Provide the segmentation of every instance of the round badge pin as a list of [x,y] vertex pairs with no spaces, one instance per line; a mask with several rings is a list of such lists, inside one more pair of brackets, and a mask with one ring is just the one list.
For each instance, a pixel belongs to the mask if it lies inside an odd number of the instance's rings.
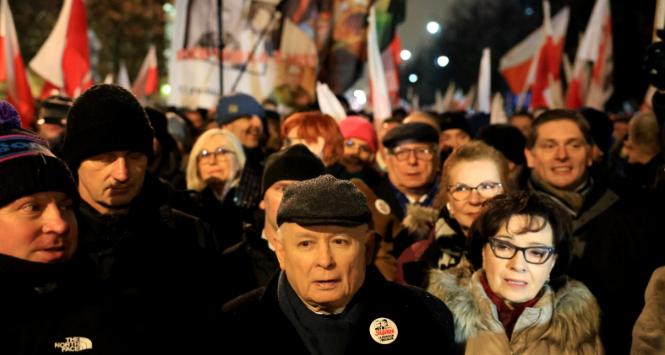
[[384,215],[389,215],[391,211],[390,207],[386,201],[382,199],[377,199],[374,204],[376,209],[378,210],[378,212]]
[[393,343],[396,339],[398,335],[398,329],[395,323],[390,319],[384,317],[380,317],[371,322],[369,330],[371,336],[373,340],[380,344],[385,345]]

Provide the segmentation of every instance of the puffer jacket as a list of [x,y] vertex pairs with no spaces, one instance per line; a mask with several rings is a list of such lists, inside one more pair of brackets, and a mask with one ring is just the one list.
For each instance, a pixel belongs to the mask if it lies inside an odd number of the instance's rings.
[[443,301],[453,313],[455,326],[455,341],[466,354],[604,354],[599,335],[600,313],[596,300],[591,293],[582,283],[572,280],[567,281],[565,285],[556,291],[546,285],[542,296],[533,307],[527,307],[518,318],[512,335],[509,339],[498,317],[496,307],[485,292],[480,280],[483,270],[476,271],[470,278],[460,278],[453,272],[454,268],[446,271],[433,270],[430,276],[430,284],[428,291]]

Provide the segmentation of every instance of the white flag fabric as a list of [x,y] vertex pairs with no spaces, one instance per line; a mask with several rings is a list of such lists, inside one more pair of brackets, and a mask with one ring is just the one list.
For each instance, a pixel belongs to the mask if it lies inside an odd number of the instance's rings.
[[87,17],[86,10],[83,0],[65,0],[54,28],[45,42],[35,56],[30,62],[29,67],[51,85],[62,90],[71,97],[75,97],[92,85],[90,66],[87,31]]
[[375,6],[371,6],[367,33],[368,33],[367,49],[368,55],[368,70],[371,90],[373,112],[375,127],[380,127],[382,121],[392,116],[392,110],[386,78],[378,42],[378,38],[376,30],[376,13]]
[[117,85],[118,85],[128,90],[131,90],[131,88],[128,71],[126,66],[124,62],[122,61],[121,60],[117,77]]
[[346,113],[342,105],[327,84],[318,82],[317,81],[316,86],[317,100],[319,105],[320,111],[333,117],[338,123],[346,117]]
[[478,81],[477,110],[480,112],[490,113],[491,83],[491,56],[490,48],[484,48],[482,54],[480,65]]
[[159,80],[158,75],[156,49],[154,45],[151,45],[139,71],[135,80],[132,85],[132,91],[136,96],[137,98],[142,99],[156,92],[158,88],[158,84]]

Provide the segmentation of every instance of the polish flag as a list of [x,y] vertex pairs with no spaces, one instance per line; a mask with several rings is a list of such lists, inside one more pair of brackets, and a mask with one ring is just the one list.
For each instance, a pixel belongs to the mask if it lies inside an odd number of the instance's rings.
[[124,62],[120,60],[119,68],[117,76],[117,84],[127,90],[132,90],[128,72],[127,68]]
[[478,81],[477,88],[478,86],[477,101],[477,111],[488,113],[490,112],[491,92],[491,61],[490,54],[491,56],[490,48],[488,47],[483,49],[480,65]]
[[[573,77],[569,85],[566,101],[568,108],[578,108],[585,105],[602,110],[613,90],[610,79],[612,71],[612,36],[610,6],[608,0],[597,0],[595,4],[589,21],[577,51],[573,72]],[[594,64],[590,73],[588,63]]]
[[132,86],[132,90],[138,99],[142,99],[156,92],[158,88],[159,81],[157,64],[156,49],[154,45],[151,45],[137,76]]
[[7,96],[7,100],[18,109],[21,119],[21,125],[26,128],[30,125],[34,117],[34,100],[27,80],[26,73],[19,46],[13,18],[9,7],[8,0],[2,0],[0,7],[0,82],[6,83]]
[[[545,37],[544,26],[542,26],[516,45],[501,58],[499,64],[499,70],[506,81],[510,89],[515,95],[520,95],[528,91],[534,81],[539,55],[543,46]],[[552,34],[551,32],[552,41],[555,45],[562,46],[564,40],[569,18],[570,11],[568,7],[563,7],[551,20]],[[549,15],[545,18],[549,22]]]
[[[561,70],[560,72],[562,53],[568,21],[566,18],[565,23],[558,23],[560,27],[555,29],[550,17],[550,5],[548,0],[543,1],[544,22],[543,27],[544,31],[543,35],[544,39],[538,55],[538,60],[535,65],[535,74],[533,82],[531,86],[532,94],[532,98],[531,107],[535,108],[542,107],[546,107],[550,108],[563,106],[563,96],[561,82]],[[560,34],[560,38],[557,40],[554,34]]]
[[375,127],[378,128],[385,119],[391,117],[392,113],[392,109],[390,100],[388,84],[381,54],[379,47],[376,26],[376,10],[374,5],[370,8],[369,23],[367,31],[368,37],[367,43],[368,63],[368,72],[369,76],[371,97]]
[[[86,10],[83,0],[65,0],[56,23],[51,33],[36,55],[30,62],[29,67],[40,76],[45,79],[47,88],[56,88],[61,90],[70,97],[76,97],[93,84],[90,68],[88,40],[87,35],[87,19]],[[46,93],[43,88],[42,93]]]

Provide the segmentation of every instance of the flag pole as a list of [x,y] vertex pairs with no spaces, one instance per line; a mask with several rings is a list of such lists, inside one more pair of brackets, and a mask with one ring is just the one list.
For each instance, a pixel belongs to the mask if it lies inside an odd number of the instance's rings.
[[217,0],[217,11],[218,39],[218,50],[217,57],[219,65],[219,79],[220,97],[224,95],[224,77],[223,66],[224,68],[223,52],[225,45],[223,39],[223,4],[224,6],[223,0]]

